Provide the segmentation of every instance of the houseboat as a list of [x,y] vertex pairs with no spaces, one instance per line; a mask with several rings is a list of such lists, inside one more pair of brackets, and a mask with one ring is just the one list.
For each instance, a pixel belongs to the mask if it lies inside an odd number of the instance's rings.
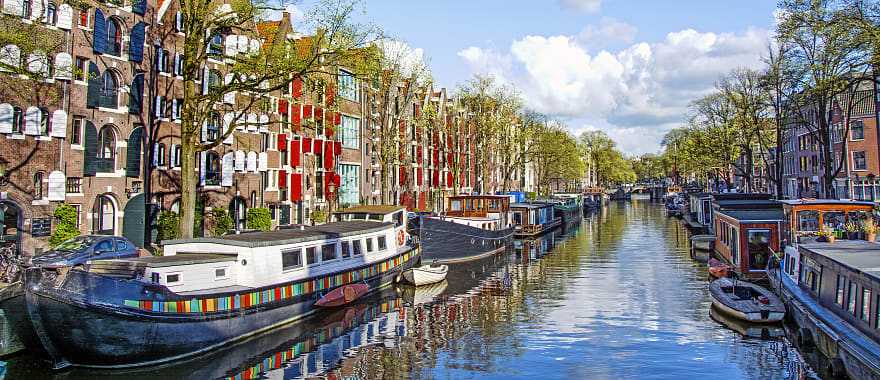
[[514,232],[513,218],[510,208],[511,196],[497,195],[461,195],[448,197],[446,211],[440,216],[422,216],[420,223],[420,242],[423,260],[443,264],[475,260],[504,251],[511,240]]
[[34,330],[56,368],[71,366],[114,368],[153,365],[196,355],[310,315],[319,309],[316,305],[324,296],[340,288],[366,285],[373,291],[387,286],[418,260],[418,251],[406,243],[406,213],[402,209],[389,213],[367,213],[367,220],[336,222],[319,226],[207,238],[164,241],[164,256],[92,262],[87,270],[59,271],[31,267],[25,273],[25,295],[28,313]]
[[783,220],[783,212],[781,207],[778,203],[777,208],[767,209],[734,209],[716,210],[714,214],[715,232],[714,251],[719,257],[733,268],[741,277],[758,279],[766,277],[766,269],[768,261],[773,254],[780,251],[780,239]]
[[562,218],[554,216],[554,207],[551,203],[537,202],[532,202],[528,203],[516,203],[509,205],[512,212],[515,229],[514,234],[517,237],[533,236],[545,233],[558,226],[562,223]]
[[583,217],[583,211],[582,200],[580,194],[569,194],[557,193],[552,198],[539,200],[539,202],[548,203],[553,205],[555,217],[559,217],[561,220],[563,225],[567,225],[580,222]]
[[[823,369],[837,377],[846,377],[856,379],[880,379],[880,293],[880,245],[862,240],[843,240],[832,243],[820,242],[810,238],[803,238],[796,248],[786,246],[786,255],[780,264],[774,262],[769,273],[771,283],[789,307],[789,314],[798,327],[797,338],[800,348],[809,350],[817,349],[828,358],[828,368]],[[788,254],[791,249],[796,249],[799,254],[796,258]]]

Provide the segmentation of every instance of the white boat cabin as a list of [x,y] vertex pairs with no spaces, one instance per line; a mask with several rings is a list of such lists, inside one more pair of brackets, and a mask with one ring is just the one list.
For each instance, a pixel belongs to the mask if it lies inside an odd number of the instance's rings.
[[164,242],[164,256],[127,260],[145,264],[144,280],[163,285],[175,292],[192,294],[237,291],[302,280],[339,273],[392,259],[409,250],[405,225],[390,222],[361,220],[331,223],[318,226],[262,232],[255,232],[212,238],[180,239]]

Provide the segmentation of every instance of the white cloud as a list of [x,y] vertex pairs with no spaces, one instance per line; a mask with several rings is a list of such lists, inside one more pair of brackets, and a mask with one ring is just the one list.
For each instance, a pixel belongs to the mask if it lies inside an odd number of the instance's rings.
[[578,36],[528,36],[512,42],[509,54],[472,47],[458,53],[473,69],[475,61],[494,69],[508,81],[518,87],[531,107],[546,114],[578,120],[586,120],[606,131],[623,147],[638,153],[656,150],[663,133],[682,122],[688,102],[711,91],[716,80],[722,75],[737,67],[758,68],[771,33],[763,29],[751,29],[741,33],[711,33],[688,29],[667,34],[663,40],[653,43],[639,42],[617,51],[602,50],[591,54]]
[[493,75],[499,83],[506,84],[510,83],[509,77],[513,69],[512,57],[508,54],[503,54],[498,52],[493,49],[484,49],[476,46],[472,46],[458,52],[457,55],[462,58],[471,70],[476,73]]
[[402,41],[389,39],[385,39],[376,43],[383,52],[387,58],[387,64],[399,66],[398,70],[405,76],[415,75],[421,79],[426,79],[430,74],[423,48],[414,48]]
[[282,9],[271,9],[266,11],[266,20],[277,21],[281,20],[285,11],[290,14],[290,21],[292,25],[296,26],[297,23],[305,20],[304,13],[300,8],[293,4],[288,4]]
[[559,0],[560,4],[565,8],[585,12],[597,12],[601,6],[602,0]]
[[638,29],[634,26],[625,22],[609,17],[603,17],[600,21],[598,26],[594,25],[590,25],[584,28],[578,35],[578,40],[588,47],[598,46],[602,47],[610,41],[618,41],[626,43],[633,43]]

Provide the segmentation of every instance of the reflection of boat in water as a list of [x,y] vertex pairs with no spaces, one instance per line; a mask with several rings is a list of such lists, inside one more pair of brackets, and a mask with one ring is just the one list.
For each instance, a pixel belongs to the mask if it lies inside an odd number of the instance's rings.
[[445,292],[448,286],[448,282],[444,279],[443,281],[425,286],[400,286],[401,296],[406,303],[410,305],[419,305],[429,303],[439,299],[441,295]]
[[555,246],[555,242],[561,233],[559,228],[557,228],[537,237],[529,238],[522,238],[514,240],[513,246],[515,251],[521,256],[523,260],[532,260],[540,258],[551,251]]
[[760,324],[751,323],[738,319],[718,310],[714,305],[710,309],[710,317],[717,322],[733,330],[746,337],[766,339],[782,337],[785,336],[785,330],[781,325],[764,323]]

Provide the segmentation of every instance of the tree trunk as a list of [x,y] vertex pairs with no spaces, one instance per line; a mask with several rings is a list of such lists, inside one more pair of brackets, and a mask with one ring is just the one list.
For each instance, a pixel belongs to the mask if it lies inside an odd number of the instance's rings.
[[187,132],[190,128],[183,127],[181,133],[181,152],[180,161],[181,165],[180,190],[180,233],[181,238],[193,238],[194,221],[197,193],[197,176],[195,164],[196,153],[196,148],[194,145],[192,132]]
[[387,166],[383,163],[380,170],[380,182],[381,200],[381,204],[388,204],[387,200],[388,198],[386,181],[387,183],[387,172],[388,174]]
[[776,165],[775,169],[776,181],[776,194],[778,200],[783,198],[784,185],[783,180],[783,169],[784,165],[783,160],[783,142],[782,123],[780,119],[780,116],[777,112],[776,123],[776,146],[775,157]]

